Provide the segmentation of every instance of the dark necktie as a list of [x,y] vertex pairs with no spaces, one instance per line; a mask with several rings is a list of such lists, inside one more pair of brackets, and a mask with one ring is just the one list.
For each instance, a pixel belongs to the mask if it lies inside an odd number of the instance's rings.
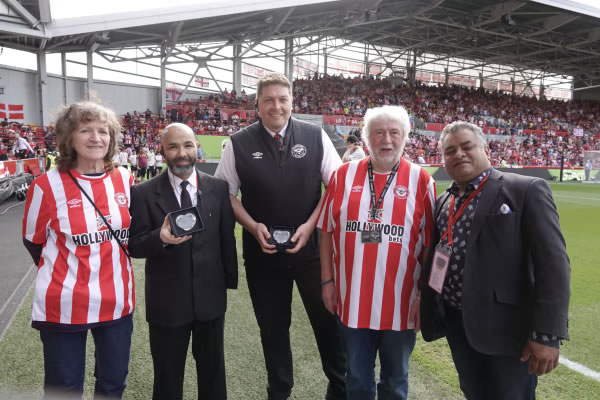
[[184,180],[185,181],[182,181],[180,185],[181,189],[181,196],[180,194],[181,200],[181,207],[182,209],[189,208],[193,206],[192,202],[191,197],[187,189],[188,181]]
[[282,150],[283,146],[283,140],[282,136],[277,133],[277,134],[274,135],[274,137],[278,143],[279,149],[280,150]]

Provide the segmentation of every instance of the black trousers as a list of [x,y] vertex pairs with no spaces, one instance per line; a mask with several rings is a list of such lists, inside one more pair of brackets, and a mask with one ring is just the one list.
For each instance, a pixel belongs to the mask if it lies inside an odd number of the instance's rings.
[[297,286],[315,336],[324,372],[329,381],[325,399],[345,399],[345,386],[346,358],[341,339],[337,330],[335,316],[328,312],[322,303],[320,281],[320,263],[318,259],[306,264],[298,265],[283,265],[271,266],[246,264],[246,274],[250,295],[260,331],[268,378],[268,400],[288,399],[294,384],[293,375],[293,364],[289,330],[291,323],[291,306],[294,281]]
[[224,317],[209,321],[198,321],[179,327],[174,328],[149,325],[150,347],[153,361],[154,373],[153,400],[178,400],[183,398],[183,384],[186,359],[190,337],[192,337],[192,352],[196,363],[198,394],[198,399],[226,400],[226,384],[224,354]]
[[506,356],[492,356],[481,353],[471,347],[466,337],[462,319],[462,312],[447,306],[445,323],[447,340],[449,344],[455,366],[459,375],[460,386],[467,400],[534,400],[537,383],[537,375],[528,375],[528,362],[520,362],[520,355]]

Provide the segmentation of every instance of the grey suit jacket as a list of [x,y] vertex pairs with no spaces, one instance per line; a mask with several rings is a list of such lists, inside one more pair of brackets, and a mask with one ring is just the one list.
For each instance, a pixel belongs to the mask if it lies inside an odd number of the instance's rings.
[[179,245],[164,246],[160,239],[160,229],[167,214],[180,208],[166,171],[150,180],[132,187],[130,212],[132,216],[129,244],[129,249],[132,257],[146,258],[145,274],[146,316],[148,322],[157,326],[175,327],[197,320],[213,320],[224,315],[226,308],[226,288],[237,288],[238,275],[237,256],[234,232],[235,219],[231,205],[227,183],[197,170],[199,195],[197,206],[200,212],[205,229],[193,235],[192,239]]
[[[493,170],[483,190],[473,221],[467,247],[462,289],[463,321],[466,335],[472,347],[482,353],[492,355],[507,355],[520,354],[533,330],[568,339],[568,308],[570,293],[570,266],[558,216],[550,188],[544,180]],[[434,249],[441,238],[436,226],[432,240],[432,245],[422,273],[421,326],[424,339],[430,341],[445,336],[443,298],[428,285]],[[449,201],[450,193],[444,193],[437,200],[435,221],[445,201]],[[513,212],[508,214],[499,213],[499,208],[506,203]]]

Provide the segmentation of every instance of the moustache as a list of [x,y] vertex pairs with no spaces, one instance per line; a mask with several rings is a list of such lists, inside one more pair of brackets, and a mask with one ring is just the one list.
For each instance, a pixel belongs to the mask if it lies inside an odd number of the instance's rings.
[[172,160],[176,163],[181,162],[185,162],[192,163],[195,161],[190,157],[179,157]]

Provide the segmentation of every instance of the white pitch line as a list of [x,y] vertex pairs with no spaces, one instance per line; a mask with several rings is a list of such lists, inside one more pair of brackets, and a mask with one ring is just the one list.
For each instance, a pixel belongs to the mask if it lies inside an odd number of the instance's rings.
[[587,197],[573,196],[558,194],[553,194],[553,196],[563,197],[570,198],[578,199],[591,200],[595,200],[600,201],[600,198],[593,198]]
[[559,361],[560,363],[564,365],[570,369],[588,377],[600,382],[600,373],[593,370],[583,365],[576,362],[570,360],[561,355]]

